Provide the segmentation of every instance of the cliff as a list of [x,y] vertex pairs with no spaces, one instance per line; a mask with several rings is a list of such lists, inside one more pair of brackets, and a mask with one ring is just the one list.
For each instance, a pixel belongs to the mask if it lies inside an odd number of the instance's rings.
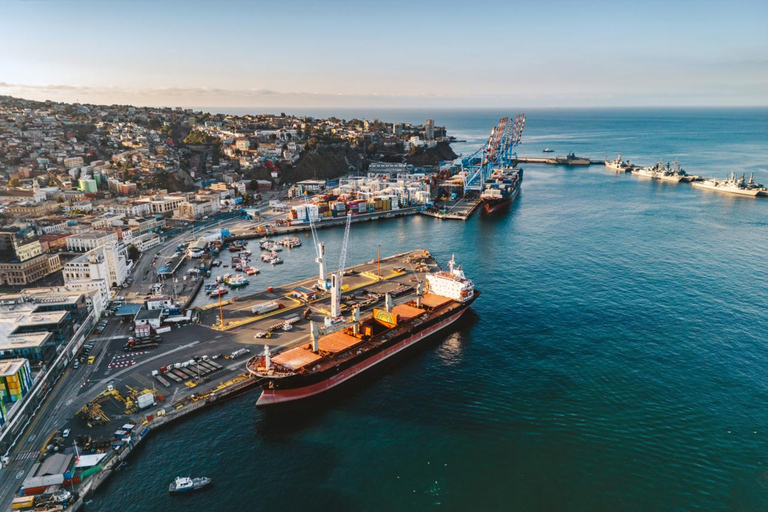
[[295,165],[282,168],[281,183],[294,183],[298,181],[309,179],[333,179],[361,169],[362,163],[362,157],[358,150],[354,149],[348,143],[339,143],[335,144],[323,145],[313,149],[304,151]]
[[431,166],[438,165],[440,161],[453,160],[459,157],[453,151],[448,142],[437,142],[436,147],[430,148],[416,147],[412,148],[411,152],[406,156],[406,163],[417,166]]

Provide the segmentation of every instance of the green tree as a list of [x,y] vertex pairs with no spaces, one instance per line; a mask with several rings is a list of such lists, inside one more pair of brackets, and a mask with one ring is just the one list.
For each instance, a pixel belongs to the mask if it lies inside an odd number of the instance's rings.
[[141,253],[140,252],[136,246],[132,244],[131,243],[128,247],[128,257],[135,263],[139,258]]

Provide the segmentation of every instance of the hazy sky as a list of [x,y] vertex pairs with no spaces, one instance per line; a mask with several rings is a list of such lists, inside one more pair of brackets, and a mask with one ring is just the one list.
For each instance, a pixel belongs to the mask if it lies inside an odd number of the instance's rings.
[[544,107],[707,105],[768,105],[768,0],[626,1],[399,1],[236,1],[0,0],[0,94],[65,101],[150,105],[248,107]]

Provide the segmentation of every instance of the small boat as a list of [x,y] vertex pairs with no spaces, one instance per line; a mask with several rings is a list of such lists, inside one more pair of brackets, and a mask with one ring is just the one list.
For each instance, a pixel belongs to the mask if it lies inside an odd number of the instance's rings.
[[229,290],[225,288],[221,287],[209,292],[210,297],[211,296],[220,296],[225,294],[229,292]]
[[206,292],[210,292],[214,290],[219,287],[215,284],[206,284],[204,287],[204,291]]
[[246,274],[248,275],[252,275],[260,273],[260,271],[258,268],[254,267],[247,267],[245,270]]
[[249,284],[249,282],[246,278],[241,275],[239,275],[229,280],[228,285],[233,288],[236,288],[244,286],[248,284]]
[[212,479],[207,477],[199,477],[195,478],[185,477],[176,477],[174,481],[169,486],[169,494],[179,494],[193,491],[200,490],[212,484]]
[[281,239],[279,243],[283,246],[289,248],[293,248],[298,247],[302,245],[301,242],[298,237],[286,237],[282,239]]
[[548,147],[543,150],[544,153],[553,153],[554,151],[554,150]]
[[282,259],[278,257],[274,257],[268,262],[271,263],[273,265],[282,264],[283,262],[283,260]]

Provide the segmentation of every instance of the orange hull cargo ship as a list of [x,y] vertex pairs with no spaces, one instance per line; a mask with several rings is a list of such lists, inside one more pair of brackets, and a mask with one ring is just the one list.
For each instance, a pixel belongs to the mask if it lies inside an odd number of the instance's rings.
[[262,393],[255,405],[264,406],[304,399],[331,389],[361,373],[388,358],[449,326],[459,319],[480,293],[452,259],[449,263],[449,270],[427,274],[428,291],[423,294],[419,291],[416,298],[405,303],[394,305],[391,296],[387,293],[385,309],[374,309],[371,316],[361,319],[356,309],[351,326],[324,336],[319,336],[313,323],[311,342],[271,356],[267,347],[263,355],[253,357],[247,363],[248,372],[261,380]]

